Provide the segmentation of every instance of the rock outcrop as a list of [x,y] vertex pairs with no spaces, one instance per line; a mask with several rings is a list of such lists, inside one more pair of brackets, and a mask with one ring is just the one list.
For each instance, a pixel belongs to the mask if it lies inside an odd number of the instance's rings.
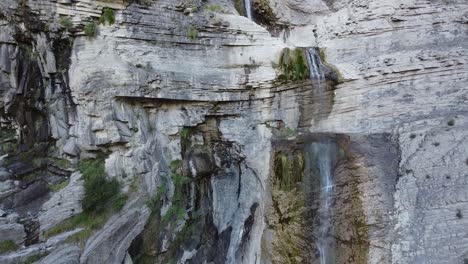
[[[243,1],[93,0],[5,0],[0,3],[0,251],[1,263],[214,263],[388,263],[466,263],[468,259],[466,168],[468,164],[467,121],[468,2],[461,0],[445,1],[403,0],[306,0],[250,0],[252,19],[247,19]],[[333,184],[324,186],[317,157],[326,154],[310,148],[322,142],[333,144],[333,155],[326,164]],[[319,69],[326,69],[321,78],[310,78]],[[324,214],[324,187],[329,193]]]

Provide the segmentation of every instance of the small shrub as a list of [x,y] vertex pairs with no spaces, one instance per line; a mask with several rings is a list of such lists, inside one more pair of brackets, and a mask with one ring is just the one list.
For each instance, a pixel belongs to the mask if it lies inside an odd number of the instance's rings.
[[455,124],[455,120],[454,119],[450,119],[447,123],[448,126],[454,126]]
[[0,253],[4,253],[17,250],[20,247],[12,240],[6,240],[1,242],[0,243]]
[[100,23],[103,24],[107,21],[109,25],[111,25],[115,23],[115,14],[113,9],[106,7],[104,9],[103,7],[103,12],[100,18]]
[[105,175],[105,164],[103,158],[97,158],[99,159],[82,161],[78,166],[78,167],[84,178],[84,182],[85,194],[82,203],[84,210],[90,212],[96,211],[103,210],[109,201],[119,193],[120,189],[119,182],[115,179],[108,180]]
[[69,30],[73,27],[73,23],[70,17],[61,17],[59,21],[60,24],[64,29]]
[[126,194],[119,194],[113,201],[113,209],[116,211],[120,211],[125,205],[128,199],[128,195]]
[[188,37],[192,40],[195,40],[197,38],[198,34],[198,30],[194,27],[193,26],[189,28],[187,33]]
[[412,139],[416,138],[416,134],[410,134],[410,139]]
[[191,132],[189,128],[188,127],[184,127],[184,129],[183,127],[179,133],[181,139],[184,140],[188,140],[190,138],[191,134]]
[[214,12],[218,12],[222,9],[221,8],[218,4],[211,4],[213,5],[208,5],[207,8],[209,11]]
[[93,21],[88,23],[87,23],[84,28],[84,32],[86,36],[91,37],[95,37],[97,34],[97,26],[95,22]]

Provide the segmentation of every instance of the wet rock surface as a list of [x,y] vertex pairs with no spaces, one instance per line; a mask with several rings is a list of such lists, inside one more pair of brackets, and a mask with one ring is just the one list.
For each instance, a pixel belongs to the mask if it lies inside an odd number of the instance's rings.
[[[321,263],[320,241],[332,236],[331,251],[336,263],[463,263],[468,257],[466,242],[466,185],[467,147],[466,143],[467,21],[468,4],[464,1],[377,0],[337,1],[251,0],[253,21],[242,16],[242,1],[119,1],[21,1],[5,0],[0,5],[0,242],[11,240],[20,247],[0,254],[1,263],[21,263],[34,256],[41,263],[311,263]],[[65,230],[59,229],[83,215],[86,183],[95,168],[103,169],[105,180],[116,179],[123,194],[102,224],[90,229],[82,223]],[[335,182],[329,201],[333,211],[325,229],[316,157],[325,153],[307,154],[306,146],[332,139],[338,150],[330,168]],[[282,78],[280,58],[284,48],[304,52],[313,48],[324,67],[322,82],[305,78]],[[304,73],[312,69],[312,63],[296,61],[289,73]],[[85,160],[103,160],[88,167]]]

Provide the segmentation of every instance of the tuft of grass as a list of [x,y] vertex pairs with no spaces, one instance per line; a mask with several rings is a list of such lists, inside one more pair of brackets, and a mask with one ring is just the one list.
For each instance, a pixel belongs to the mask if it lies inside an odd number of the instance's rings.
[[64,28],[64,29],[69,30],[73,27],[73,23],[71,18],[69,17],[61,17],[59,20],[60,25]]
[[67,168],[71,167],[71,164],[69,160],[61,158],[53,158],[49,160],[51,161],[50,162],[56,166],[60,167],[61,168]]
[[12,251],[15,251],[20,248],[19,247],[13,240],[7,240],[0,242],[0,254]]
[[96,36],[97,34],[97,26],[95,22],[93,20],[85,25],[84,30],[85,35],[91,38]]
[[113,200],[112,205],[114,210],[116,211],[120,211],[125,205],[128,200],[128,195],[123,193],[121,193]]
[[53,192],[57,192],[66,187],[69,183],[69,179],[66,180],[60,183],[49,186],[49,187]]
[[207,8],[209,11],[214,12],[218,12],[222,9],[221,8],[218,4],[210,4],[212,5],[208,5]]
[[196,39],[198,35],[198,30],[194,27],[192,26],[188,29],[187,34],[187,35],[192,41]]
[[32,264],[38,261],[47,255],[48,254],[44,253],[42,254],[38,254],[30,256],[25,259],[24,264]]
[[115,23],[115,15],[114,10],[108,7],[104,7],[106,8],[103,8],[103,12],[99,20],[101,24],[105,24],[105,22],[108,22],[109,25],[111,25]]

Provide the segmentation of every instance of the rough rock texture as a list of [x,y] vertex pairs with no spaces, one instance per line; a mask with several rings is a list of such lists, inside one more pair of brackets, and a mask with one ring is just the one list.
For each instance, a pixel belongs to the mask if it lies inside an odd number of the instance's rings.
[[[318,209],[316,164],[305,155],[304,145],[330,138],[336,140],[342,153],[332,170],[336,186],[329,235],[333,236],[338,263],[462,263],[468,260],[466,225],[467,203],[467,115],[468,4],[462,0],[445,1],[401,0],[322,0],[253,1],[253,21],[238,14],[239,1],[99,1],[7,0],[0,3],[0,154],[7,153],[0,163],[0,233],[27,247],[0,255],[2,263],[17,263],[33,255],[48,253],[39,263],[185,263],[320,263],[315,233],[320,226],[316,213]],[[106,178],[117,179],[128,199],[123,207],[85,238],[80,249],[72,238],[82,229],[47,238],[43,233],[81,211],[82,182],[76,172],[65,189],[54,191],[52,187],[67,178],[64,165],[49,165],[52,158],[67,158],[77,170],[79,161],[100,157],[104,152]],[[336,78],[322,83],[311,80],[280,81],[279,56],[284,47],[319,47],[324,66],[335,71]],[[297,189],[284,189],[275,182],[277,152],[302,156],[307,166],[297,166],[290,181]],[[115,23],[97,24],[109,9],[114,11]],[[17,129],[15,146],[3,134],[7,127]],[[87,32],[93,20],[98,32]],[[292,231],[280,233],[280,225]],[[294,221],[284,222],[291,215]]]
[[53,194],[51,198],[46,202],[42,206],[41,212],[38,217],[40,225],[41,231],[45,231],[61,222],[66,219],[74,215],[78,214],[82,212],[81,202],[83,195],[83,181],[79,178],[81,178],[81,173],[75,173],[70,176],[70,181],[67,186],[63,189]]

